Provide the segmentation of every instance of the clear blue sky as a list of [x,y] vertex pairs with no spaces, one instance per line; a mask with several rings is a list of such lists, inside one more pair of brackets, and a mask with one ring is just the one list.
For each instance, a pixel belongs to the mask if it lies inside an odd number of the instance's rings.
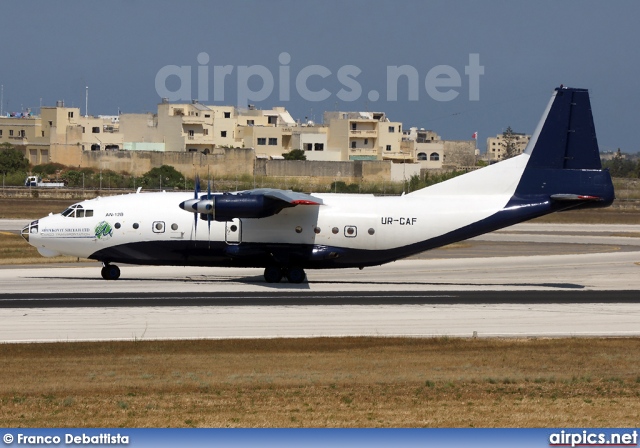
[[[321,120],[323,110],[356,110],[385,111],[391,120],[436,131],[445,139],[469,139],[474,131],[479,131],[479,147],[484,148],[487,137],[501,132],[508,126],[519,132],[532,133],[554,87],[563,85],[590,88],[596,128],[601,150],[640,151],[636,132],[640,95],[637,78],[640,71],[640,2],[634,0],[436,1],[323,0],[314,2],[292,1],[198,1],[136,0],[93,2],[75,0],[60,2],[26,0],[0,3],[0,84],[4,85],[4,112],[30,107],[36,111],[40,105],[54,105],[57,99],[85,110],[85,86],[89,86],[89,114],[155,111],[160,98],[155,79],[164,66],[192,67],[190,97],[205,96],[199,86],[198,67],[208,72],[208,104],[236,104],[245,84],[256,92],[263,88],[263,79],[254,75],[244,84],[239,77],[243,67],[262,66],[274,77],[274,91],[263,100],[251,101],[261,108],[284,105],[295,118]],[[397,100],[389,101],[387,67],[409,65],[418,77],[417,90],[411,99],[407,77],[399,77]],[[472,53],[477,55],[485,73],[479,76],[478,101],[470,100],[471,77],[464,74]],[[214,101],[214,66],[231,66],[231,74],[225,78],[223,101]],[[446,66],[446,75],[455,87],[438,87],[432,95],[424,84],[443,70],[437,66]],[[329,94],[323,101],[310,100],[296,88],[296,80],[302,72],[308,91]],[[165,88],[175,92],[183,86],[175,75],[165,79]],[[437,100],[438,93],[450,90],[459,94],[449,101]],[[279,85],[287,80],[283,73],[289,72],[289,99]],[[200,53],[208,54],[209,62],[197,61]],[[451,71],[460,75],[457,81]]]

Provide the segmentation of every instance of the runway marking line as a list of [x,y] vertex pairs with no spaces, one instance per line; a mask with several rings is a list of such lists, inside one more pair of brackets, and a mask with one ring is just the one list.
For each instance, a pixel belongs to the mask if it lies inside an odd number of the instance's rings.
[[[181,299],[186,299],[181,296],[159,297],[110,297],[108,294],[103,297],[74,297],[70,299],[66,297],[54,298],[28,298],[8,299],[0,296],[0,302],[19,300],[24,302],[35,301],[48,301],[50,302],[72,300],[83,301],[112,300],[130,300],[147,301],[151,300],[158,301],[163,301]],[[393,298],[425,298],[429,299],[436,298],[457,298],[457,295],[445,294],[419,296],[395,294],[393,295],[382,295],[373,297],[369,295],[353,295],[349,296],[343,295],[305,295],[300,298],[307,299],[337,299],[360,298],[377,299],[382,298],[386,299]],[[205,296],[195,296],[186,298],[191,299],[200,299],[198,300],[209,299],[217,300],[224,299],[273,299],[273,296],[252,296],[248,297],[230,296],[217,296],[213,297]],[[109,295],[117,295],[120,293],[112,293]],[[298,297],[291,297],[292,300]]]

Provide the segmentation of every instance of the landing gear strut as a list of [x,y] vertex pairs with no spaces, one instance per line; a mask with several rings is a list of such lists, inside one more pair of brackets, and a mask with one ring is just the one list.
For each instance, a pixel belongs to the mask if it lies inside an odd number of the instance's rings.
[[298,284],[304,282],[306,276],[305,272],[302,268],[294,267],[282,268],[274,266],[267,266],[264,271],[264,278],[267,283],[277,283],[281,281],[283,277],[286,277],[289,283],[293,283]]
[[117,280],[120,276],[120,270],[118,266],[105,263],[101,271],[101,273],[102,277],[106,280]]

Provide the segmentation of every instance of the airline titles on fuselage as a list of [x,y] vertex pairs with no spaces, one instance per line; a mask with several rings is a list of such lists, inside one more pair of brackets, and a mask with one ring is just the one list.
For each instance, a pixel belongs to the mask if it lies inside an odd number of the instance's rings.
[[95,237],[94,233],[91,228],[86,227],[82,228],[76,228],[61,227],[57,228],[41,228],[40,232],[43,237]]

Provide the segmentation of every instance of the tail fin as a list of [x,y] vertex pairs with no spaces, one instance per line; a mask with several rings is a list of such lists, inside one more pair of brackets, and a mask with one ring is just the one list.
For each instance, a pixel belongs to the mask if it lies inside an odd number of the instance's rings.
[[589,96],[587,89],[567,88],[561,87],[556,89],[538,126],[524,152],[530,156],[510,205],[532,202],[534,197],[551,199],[552,204],[551,211],[573,208],[601,207],[610,205],[614,199],[614,190],[609,172],[602,169]]
[[598,146],[593,119],[589,95],[587,89],[561,87],[555,90],[548,107],[525,152],[532,155],[527,166],[531,168],[571,169],[582,169],[601,170],[601,165]]

